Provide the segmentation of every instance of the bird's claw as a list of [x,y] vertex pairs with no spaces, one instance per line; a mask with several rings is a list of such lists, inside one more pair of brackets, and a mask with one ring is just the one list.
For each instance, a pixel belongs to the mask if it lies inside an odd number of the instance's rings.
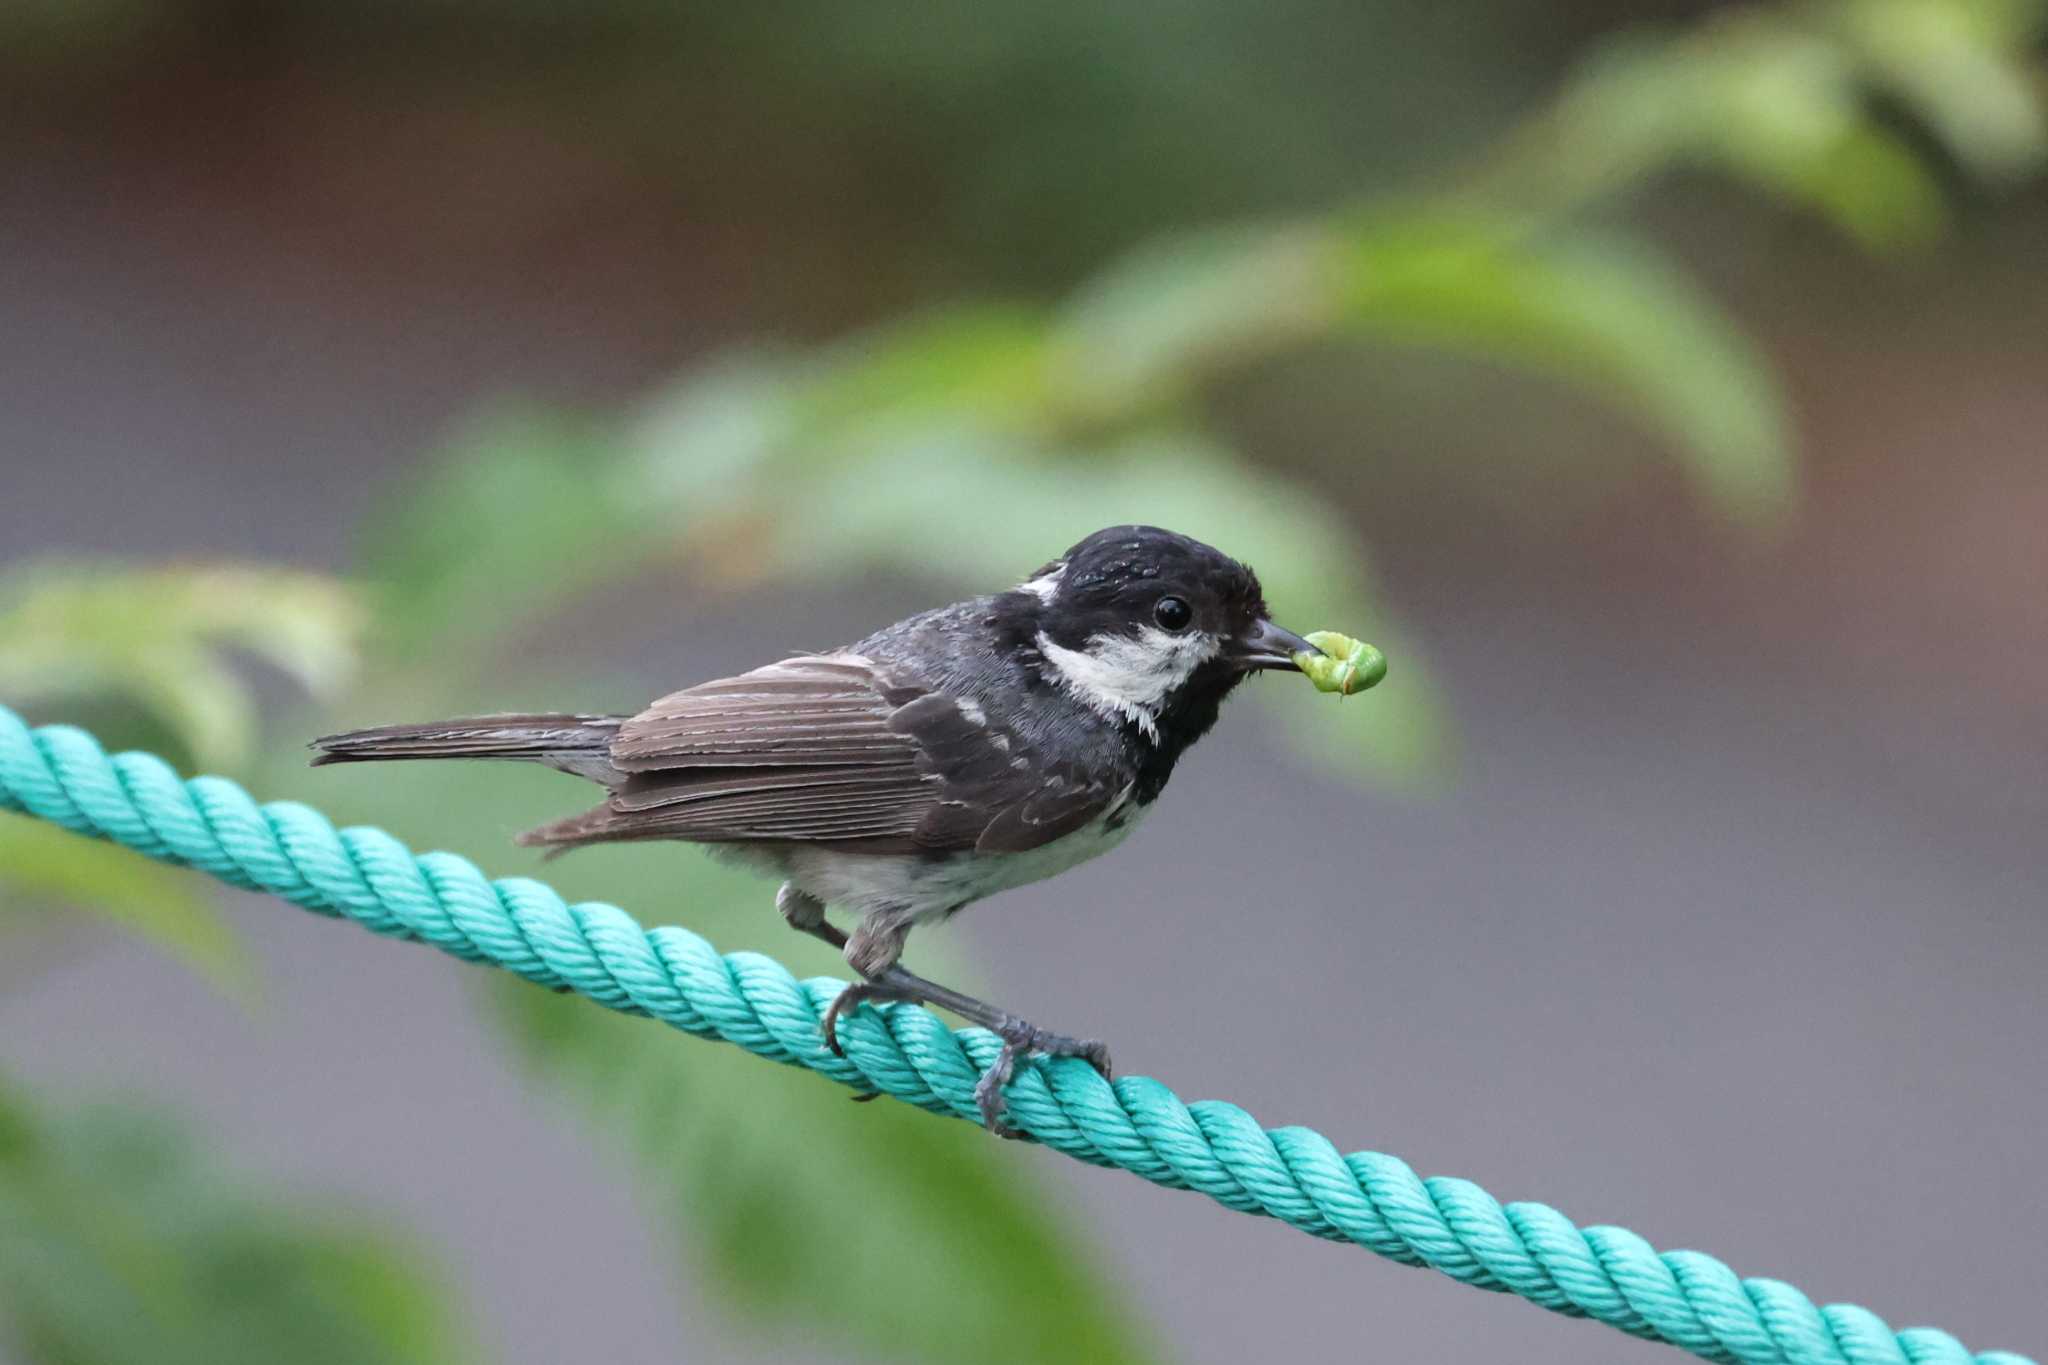
[[1022,1020],[1005,1020],[994,1030],[1004,1043],[995,1061],[977,1082],[974,1097],[985,1127],[1000,1138],[1019,1138],[1023,1135],[1003,1120],[1006,1105],[1004,1093],[1022,1057],[1034,1052],[1049,1056],[1070,1056],[1085,1059],[1106,1081],[1112,1079],[1110,1056],[1106,1045],[1094,1039],[1078,1039],[1045,1031]]
[[836,1056],[843,1057],[844,1052],[837,1036],[837,1026],[841,1016],[865,1002],[875,1000],[891,1000],[903,998],[901,993],[875,983],[862,981],[848,984],[835,997],[820,1021],[820,1029],[825,1046]]

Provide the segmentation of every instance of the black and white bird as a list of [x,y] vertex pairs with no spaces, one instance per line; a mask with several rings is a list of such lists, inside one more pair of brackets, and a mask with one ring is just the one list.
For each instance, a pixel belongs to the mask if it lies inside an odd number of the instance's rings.
[[[1253,570],[1198,541],[1156,527],[1117,526],[1088,537],[1013,589],[917,614],[835,652],[799,655],[667,695],[635,715],[506,715],[364,729],[315,740],[316,763],[423,758],[498,758],[536,761],[606,786],[601,806],[524,834],[520,842],[560,850],[613,841],[669,839],[699,843],[784,880],[776,904],[791,925],[837,946],[857,975],[824,1017],[823,1038],[837,1051],[837,1020],[864,1000],[908,1000],[941,1006],[1000,1035],[1005,1046],[976,1091],[986,1124],[1001,1133],[1002,1091],[1025,1052],[1083,1056],[1108,1076],[1108,1053],[1101,1043],[1058,1035],[911,973],[899,964],[909,932],[997,892],[1047,878],[1117,847],[1148,812],[1184,752],[1213,726],[1224,698],[1252,671],[1297,668],[1293,656],[1316,648],[1271,621]],[[858,918],[849,935],[826,920],[828,906]]]

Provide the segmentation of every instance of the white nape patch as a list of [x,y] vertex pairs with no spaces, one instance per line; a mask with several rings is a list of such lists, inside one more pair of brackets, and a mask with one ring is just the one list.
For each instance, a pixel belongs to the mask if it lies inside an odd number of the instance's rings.
[[1066,565],[1063,561],[1053,565],[1047,573],[1021,584],[1017,590],[1037,596],[1041,602],[1049,603],[1055,595],[1065,572]]
[[1081,651],[1059,646],[1043,630],[1036,635],[1036,645],[1067,691],[1108,719],[1129,719],[1156,744],[1159,737],[1155,718],[1164,701],[1205,662],[1217,656],[1222,647],[1217,637],[1204,633],[1173,634],[1148,625],[1135,637],[1113,634],[1095,635]]
[[969,723],[978,727],[985,726],[988,719],[983,708],[972,699],[964,697],[953,698],[956,708]]

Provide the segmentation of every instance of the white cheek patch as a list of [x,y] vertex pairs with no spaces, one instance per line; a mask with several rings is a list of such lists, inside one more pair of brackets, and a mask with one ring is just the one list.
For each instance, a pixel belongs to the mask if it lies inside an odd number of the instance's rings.
[[1197,668],[1220,653],[1221,645],[1216,636],[1203,633],[1173,634],[1148,625],[1136,637],[1108,634],[1093,636],[1082,650],[1072,650],[1056,644],[1043,630],[1036,635],[1036,645],[1064,687],[1079,700],[1107,718],[1131,720],[1155,743],[1158,739],[1156,714],[1167,698],[1188,680]]

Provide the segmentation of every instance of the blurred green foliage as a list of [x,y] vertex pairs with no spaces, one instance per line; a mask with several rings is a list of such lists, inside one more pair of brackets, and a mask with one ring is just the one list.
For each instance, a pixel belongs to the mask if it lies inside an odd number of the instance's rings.
[[1030,1179],[962,1125],[936,1123],[907,1105],[852,1105],[844,1093],[793,1074],[764,1074],[757,1060],[732,1050],[686,1047],[660,1029],[508,982],[495,991],[519,1041],[544,1074],[585,1103],[638,1157],[643,1203],[665,1210],[686,1233],[687,1258],[726,1301],[752,1315],[776,1339],[832,1343],[837,1351],[880,1359],[1124,1362],[1149,1358],[1102,1276]]
[[[704,576],[811,585],[842,583],[854,565],[931,576],[977,591],[1008,581],[1092,529],[1126,519],[1165,523],[1214,540],[1256,564],[1286,619],[1390,640],[1391,678],[1334,743],[1326,734],[1302,746],[1315,762],[1414,782],[1444,768],[1447,730],[1426,665],[1374,594],[1364,550],[1318,490],[1256,467],[1238,451],[1210,396],[1220,383],[1314,347],[1359,340],[1460,352],[1562,379],[1652,428],[1713,507],[1752,527],[1780,524],[1796,500],[1791,415],[1771,364],[1741,328],[1649,241],[1600,214],[1603,203],[1687,163],[1713,165],[1824,214],[1867,246],[1918,239],[1940,220],[1931,148],[1894,133],[1872,97],[1893,94],[1956,161],[1998,178],[2038,164],[2045,140],[2027,44],[2044,11],[2018,0],[1833,0],[1826,4],[1728,12],[1694,30],[1615,41],[1489,155],[1437,188],[1289,220],[1159,234],[1051,305],[1001,300],[949,304],[816,349],[758,349],[716,358],[653,396],[609,434],[560,419],[501,420],[450,451],[444,470],[393,517],[396,525],[489,524],[500,548],[464,556],[458,531],[430,564],[384,560],[387,576],[442,604],[419,622],[420,639],[506,621],[507,593],[527,623],[608,575],[622,582],[680,556]],[[1903,5],[1934,46],[1907,56],[1871,39]],[[1967,95],[1944,87],[1936,72],[2028,99]],[[1292,716],[1302,697],[1261,694]]]
[[203,1365],[289,1361],[313,1365],[459,1365],[475,1355],[451,1319],[448,1297],[438,1275],[422,1259],[355,1220],[255,1198],[202,1160],[193,1143],[160,1117],[130,1108],[90,1109],[52,1116],[0,1084],[0,1343],[22,1361],[88,1365],[97,1362]]
[[1569,212],[1641,186],[1661,171],[1692,166],[1721,171],[1819,213],[1863,246],[1884,250],[1924,242],[1945,222],[1942,156],[1991,187],[2036,172],[2048,147],[2048,128],[2034,47],[2048,11],[2038,0],[1820,0],[1800,6],[1734,8],[1676,37],[1629,33],[1598,50],[1556,100],[1502,143],[1464,188],[1482,201],[1525,205],[1547,215]]
[[[107,563],[43,563],[0,572],[0,695],[21,709],[64,703],[68,719],[83,720],[97,708],[106,730],[209,768],[233,770],[247,761],[254,747],[259,708],[240,661],[261,663],[318,696],[333,698],[351,681],[364,614],[352,590],[328,578],[298,571],[242,565],[137,568]],[[86,848],[45,825],[11,820],[0,824],[0,931],[24,929],[56,907],[78,906],[141,934],[232,994],[250,1000],[255,985],[245,958],[210,899],[175,871],[114,848]]]
[[[374,1360],[439,1365],[473,1358],[438,1275],[416,1254],[366,1225],[249,1194],[201,1161],[175,1121],[133,1105],[60,1114],[0,1079],[0,1340],[20,1360],[85,1365]],[[0,692],[11,704],[63,708],[69,719],[98,706],[115,730],[216,767],[245,764],[255,743],[257,703],[240,664],[260,663],[327,697],[351,681],[362,615],[351,589],[322,575],[241,565],[136,569],[110,564],[51,564],[0,574]],[[178,871],[30,820],[0,820],[0,934],[10,975],[35,964],[22,950],[31,933],[59,930],[65,908],[96,915],[150,940],[253,1009],[258,982],[248,958],[206,890]]]
[[111,847],[81,851],[77,837],[52,825],[10,818],[0,824],[0,936],[31,932],[31,917],[49,917],[70,909],[95,915],[139,935],[183,962],[226,994],[252,1004],[255,981],[247,956],[204,888],[177,870]]
[[[887,11],[802,0],[755,7],[473,5],[469,0],[383,0],[349,12],[285,3],[254,27],[273,49],[369,54],[395,25],[467,40],[488,24],[492,58],[525,67],[601,54],[604,79],[562,87],[698,173],[805,144],[816,185],[881,169],[943,186],[928,240],[874,267],[913,306],[825,345],[756,345],[715,356],[614,415],[500,407],[388,499],[366,529],[355,589],[264,569],[49,567],[0,577],[0,697],[66,711],[113,705],[139,739],[230,772],[256,751],[245,655],[314,693],[280,735],[501,703],[627,707],[645,695],[611,677],[569,675],[531,640],[585,598],[658,579],[709,594],[761,585],[844,588],[883,573],[973,592],[1009,584],[1090,530],[1132,519],[1196,533],[1255,563],[1283,620],[1369,636],[1393,659],[1389,682],[1334,720],[1306,688],[1261,691],[1309,760],[1413,785],[1445,770],[1450,732],[1424,659],[1404,640],[1330,484],[1282,476],[1248,458],[1229,393],[1307,359],[1338,376],[1392,347],[1467,357],[1553,379],[1642,425],[1716,515],[1765,531],[1797,511],[1796,425],[1770,357],[1630,210],[1661,179],[1703,171],[1732,179],[1878,253],[1926,246],[1966,195],[1985,195],[2039,171],[2047,141],[2038,48],[2048,10],[2036,0],[1847,0],[1718,10],[1686,29],[1630,31],[1600,44],[1554,95],[1492,142],[1424,174],[1444,140],[1386,135],[1417,107],[1470,131],[1498,116],[1469,83],[1437,106],[1425,54],[1518,37],[1395,8],[1195,5],[1171,36],[1148,14],[1087,4],[934,7],[919,24]],[[622,1137],[696,1276],[764,1328],[850,1342],[879,1358],[1060,1360],[1144,1358],[1145,1334],[1019,1162],[995,1143],[566,1002],[503,986],[507,1042]],[[0,1292],[19,1349],[36,1361],[327,1359],[268,1335],[303,1319],[367,1359],[447,1359],[445,1329],[415,1265],[361,1240],[223,1198],[148,1121],[51,1118],[12,1095],[0,1110]],[[0,822],[0,933],[51,922],[18,909],[76,904],[145,934],[228,988],[247,992],[250,973],[214,909],[185,882],[130,855]],[[576,799],[559,775],[427,764],[401,784],[341,771],[312,786],[287,743],[258,783],[522,871],[505,836]],[[780,932],[764,888],[683,849],[613,850],[552,869],[570,890],[830,968],[824,949]],[[0,32],[36,35],[35,60],[118,63],[170,34],[205,42],[207,6],[161,0],[0,10]],[[773,108],[757,139],[676,136],[733,111]],[[164,1324],[153,1339],[108,1335],[131,1301]],[[1051,1293],[1066,1307],[1056,1327],[1034,1310]],[[1320,477],[1341,482],[1352,457],[1338,451]]]
[[56,695],[76,701],[114,695],[145,707],[195,762],[229,768],[247,761],[253,746],[257,714],[253,692],[231,662],[236,651],[262,661],[314,695],[333,698],[350,680],[364,614],[352,591],[320,575],[276,568],[230,565],[136,568],[113,564],[44,563],[0,573],[0,692],[22,707]]

